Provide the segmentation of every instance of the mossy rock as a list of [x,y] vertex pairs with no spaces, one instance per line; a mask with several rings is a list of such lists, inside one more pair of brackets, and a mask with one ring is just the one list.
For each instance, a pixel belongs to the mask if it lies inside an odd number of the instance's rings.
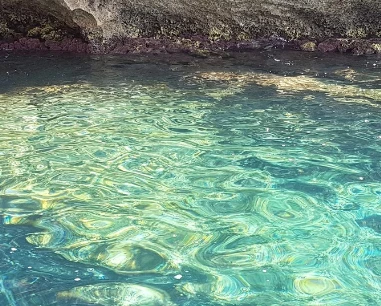
[[373,43],[372,45],[371,43],[371,48],[377,53],[381,53],[381,43]]
[[312,52],[317,50],[317,44],[315,42],[311,41],[309,41],[302,43],[300,46],[301,50],[305,51]]
[[8,34],[9,30],[7,27],[8,26],[4,23],[0,23],[0,38],[2,38],[6,36]]
[[0,23],[0,39],[3,40],[10,40],[14,39],[17,35],[15,35],[14,31],[8,28],[6,24],[4,23]]
[[30,29],[27,34],[28,37],[36,38],[40,38],[42,33],[42,29],[39,27],[35,27],[31,29]]

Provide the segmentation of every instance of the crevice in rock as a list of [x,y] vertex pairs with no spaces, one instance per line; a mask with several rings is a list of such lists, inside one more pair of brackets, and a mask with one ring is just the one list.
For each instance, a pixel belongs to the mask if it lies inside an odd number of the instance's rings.
[[81,32],[81,28],[70,19],[70,12],[64,7],[52,1],[50,8],[37,1],[31,1],[27,4],[26,1],[16,1],[9,0],[0,2],[1,9],[0,12],[0,40],[11,42],[23,38],[36,38],[42,41],[61,41],[66,38],[72,38],[83,39]]

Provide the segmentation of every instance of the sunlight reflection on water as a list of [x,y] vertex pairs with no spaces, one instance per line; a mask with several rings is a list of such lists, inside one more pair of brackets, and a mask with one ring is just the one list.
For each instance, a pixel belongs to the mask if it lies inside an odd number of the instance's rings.
[[[75,303],[110,305],[346,305],[378,303],[381,271],[376,259],[379,255],[381,176],[380,116],[381,90],[375,85],[379,71],[368,69],[365,60],[358,60],[349,71],[346,67],[353,57],[338,58],[335,65],[327,66],[331,59],[306,58],[304,62],[295,59],[297,53],[284,54],[293,58],[273,63],[263,54],[243,63],[241,58],[222,61],[188,59],[187,64],[170,61],[133,61],[123,64],[124,58],[54,58],[56,70],[44,66],[52,57],[10,58],[19,69],[34,60],[29,69],[39,71],[34,81],[12,85],[12,76],[4,82],[0,96],[0,156],[0,203],[3,226],[1,231],[5,246],[2,288],[4,301],[13,305],[71,305]],[[20,267],[9,271],[5,268],[10,264]],[[54,277],[61,280],[59,286],[52,281]],[[284,62],[294,64],[285,70]]]

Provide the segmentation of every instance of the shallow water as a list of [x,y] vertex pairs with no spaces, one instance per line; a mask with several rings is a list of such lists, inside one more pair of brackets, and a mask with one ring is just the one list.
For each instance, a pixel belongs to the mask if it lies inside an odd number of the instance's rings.
[[379,305],[381,297],[381,87],[380,58],[312,54],[267,52],[224,58],[201,59],[181,56],[156,58],[138,57],[74,57],[67,55],[43,55],[1,54],[0,77],[0,272],[0,305],[275,305]]

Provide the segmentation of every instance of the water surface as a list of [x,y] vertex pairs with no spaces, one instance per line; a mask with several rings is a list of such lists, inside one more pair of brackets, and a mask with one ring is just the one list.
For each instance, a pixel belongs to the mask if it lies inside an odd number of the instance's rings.
[[381,299],[381,78],[379,58],[297,53],[264,52],[225,58],[202,59],[177,56],[158,58],[132,57],[76,57],[58,54],[48,55],[1,54],[0,77],[0,305],[204,305],[377,305]]

